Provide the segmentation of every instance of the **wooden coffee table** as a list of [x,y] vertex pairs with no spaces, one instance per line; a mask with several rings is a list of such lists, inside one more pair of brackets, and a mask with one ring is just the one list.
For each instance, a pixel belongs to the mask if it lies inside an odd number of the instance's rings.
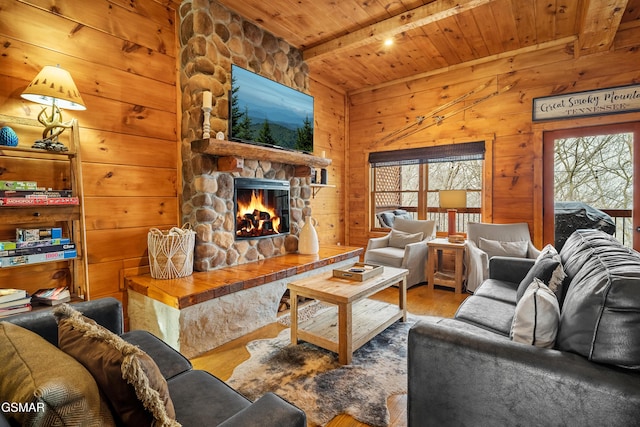
[[[384,271],[379,275],[362,282],[333,277],[332,271],[289,283],[291,306],[291,341],[295,346],[300,339],[338,354],[339,362],[345,365],[351,363],[353,352],[398,320],[406,321],[406,278],[409,270],[384,266]],[[304,322],[298,323],[298,296],[311,298],[337,306],[337,317],[335,308],[325,311]],[[398,304],[392,304],[367,298],[379,291],[398,283],[399,295]]]

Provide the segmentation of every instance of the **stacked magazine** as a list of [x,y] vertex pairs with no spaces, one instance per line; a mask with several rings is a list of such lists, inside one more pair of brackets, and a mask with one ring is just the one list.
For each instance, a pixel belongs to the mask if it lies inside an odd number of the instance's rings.
[[31,309],[31,298],[24,289],[0,288],[0,318],[6,317],[15,314],[32,310]]
[[71,297],[70,293],[67,287],[59,287],[53,288],[41,289],[32,294],[31,299],[34,304],[53,305],[52,306],[64,303],[70,301]]

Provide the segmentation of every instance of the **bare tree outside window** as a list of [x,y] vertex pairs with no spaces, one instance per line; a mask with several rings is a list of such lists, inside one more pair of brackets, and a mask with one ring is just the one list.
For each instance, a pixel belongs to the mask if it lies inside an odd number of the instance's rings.
[[[633,202],[633,133],[619,133],[618,134],[596,135],[555,140],[554,149],[554,201],[579,201],[601,210],[631,210]],[[617,225],[616,235],[618,239],[631,245],[632,221],[620,221]]]
[[469,160],[467,161],[433,163],[429,165],[429,181],[428,205],[434,207],[439,206],[438,190],[459,190],[467,190],[467,207],[481,208],[481,197],[483,160]]

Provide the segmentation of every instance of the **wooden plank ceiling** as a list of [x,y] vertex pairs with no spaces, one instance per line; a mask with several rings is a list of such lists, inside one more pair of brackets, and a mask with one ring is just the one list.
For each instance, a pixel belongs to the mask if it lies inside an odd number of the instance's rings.
[[[378,86],[408,78],[417,74],[434,74],[462,66],[558,44],[566,44],[577,55],[585,55],[610,49],[619,29],[640,25],[640,0],[317,0],[311,1],[289,0],[218,0],[224,5],[302,50],[314,79],[347,93]],[[394,39],[394,44],[387,48],[383,42],[388,38]]]

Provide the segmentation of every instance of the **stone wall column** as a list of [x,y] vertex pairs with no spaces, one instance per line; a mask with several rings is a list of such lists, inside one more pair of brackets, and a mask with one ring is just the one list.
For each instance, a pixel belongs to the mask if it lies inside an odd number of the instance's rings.
[[[182,111],[181,152],[183,185],[181,205],[183,222],[189,222],[197,232],[194,267],[198,272],[270,257],[297,250],[297,236],[306,215],[311,215],[309,178],[295,178],[293,166],[246,158],[241,172],[218,172],[216,157],[191,152],[190,145],[192,140],[202,138],[202,91],[212,91],[213,104],[210,122],[212,136],[220,131],[228,135],[229,100],[231,64],[235,64],[266,77],[307,93],[309,88],[308,68],[299,50],[213,0],[182,1],[179,11],[180,25],[179,79]],[[291,187],[291,234],[286,236],[235,242],[235,222],[233,200],[233,179],[237,176],[289,180]]]

